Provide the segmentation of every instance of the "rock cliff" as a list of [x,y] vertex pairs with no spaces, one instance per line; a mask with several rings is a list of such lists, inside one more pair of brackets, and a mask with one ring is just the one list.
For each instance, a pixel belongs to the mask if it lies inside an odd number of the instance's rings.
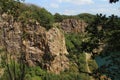
[[48,31],[44,28],[40,26],[40,24],[35,21],[29,20],[27,24],[25,25],[24,25],[21,23],[14,21],[12,16],[9,16],[5,14],[3,14],[0,23],[0,35],[1,33],[0,40],[0,44],[5,46],[9,54],[11,54],[15,59],[19,60],[21,54],[24,55],[24,59],[27,65],[28,64],[30,66],[35,66],[37,65],[46,70],[52,72],[57,73],[57,74],[69,68],[69,61],[67,57],[66,56],[68,53],[66,49],[65,42],[64,33],[63,35],[62,31],[57,28],[53,28]]
[[86,25],[87,27],[87,22],[86,24],[83,20],[71,19],[67,19],[63,20],[60,24],[60,28],[61,28],[67,33],[83,33],[85,30]]

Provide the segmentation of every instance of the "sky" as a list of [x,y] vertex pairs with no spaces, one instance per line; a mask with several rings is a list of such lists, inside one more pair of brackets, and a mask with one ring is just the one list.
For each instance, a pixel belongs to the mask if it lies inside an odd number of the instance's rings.
[[114,14],[120,16],[120,0],[119,2],[110,4],[109,1],[110,0],[25,0],[25,3],[34,4],[38,6],[43,7],[53,14],[58,13],[66,15],[76,15],[81,13],[85,13],[98,14],[96,13],[100,14],[98,13],[106,14],[107,16],[111,16],[109,15]]

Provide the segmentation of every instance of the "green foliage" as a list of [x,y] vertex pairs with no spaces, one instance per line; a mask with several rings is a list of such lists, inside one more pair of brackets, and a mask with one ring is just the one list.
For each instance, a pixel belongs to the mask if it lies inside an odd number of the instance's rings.
[[91,38],[89,41],[89,43],[92,43],[92,45],[88,45],[87,48],[88,46],[91,47],[91,52],[95,47],[96,49],[99,45],[99,43],[104,43],[108,45],[107,48],[107,49],[111,49],[107,51],[119,51],[119,49],[118,49],[120,45],[119,44],[120,40],[119,38],[120,34],[119,36],[120,30],[120,18],[117,18],[119,17],[113,15],[109,17],[104,16],[106,15],[99,14],[101,15],[97,15],[97,16],[93,23],[89,25],[86,29],[86,30]]
[[67,49],[70,54],[76,54],[82,52],[82,45],[81,47],[82,43],[82,41],[83,37],[82,39],[83,36],[79,34],[75,34],[74,33],[70,34],[65,34],[66,42]]
[[55,22],[62,22],[63,20],[63,16],[58,13],[57,12],[54,16]]
[[41,9],[39,13],[38,13],[40,18],[40,22],[43,27],[44,27],[45,25],[46,29],[50,29],[52,27],[54,20],[54,19],[53,15],[43,8],[44,9]]
[[47,72],[43,70],[39,67],[30,67],[28,68],[27,69],[27,74],[25,76],[25,80],[80,80],[81,79],[79,74],[78,73],[68,72],[69,73],[64,72],[58,75],[56,74]]
[[85,71],[86,72],[87,71],[86,66],[85,55],[82,53],[78,54],[71,55],[71,57],[69,57],[70,63],[70,67],[68,71],[64,71],[68,73],[70,72],[77,73],[79,73],[79,71]]
[[[101,43],[107,44],[107,52],[115,52],[120,51],[119,49],[120,47],[120,22],[120,18],[117,17],[113,15],[109,17],[104,16],[106,15],[101,15],[101,14],[96,16],[86,13],[80,14],[75,16],[71,16],[61,15],[57,13],[54,16],[49,12],[45,9],[34,5],[26,5],[19,2],[19,0],[18,1],[14,0],[1,0],[0,3],[0,14],[6,13],[12,15],[15,19],[16,20],[22,22],[23,24],[27,24],[27,21],[28,23],[30,19],[34,24],[35,20],[39,22],[41,26],[45,27],[46,29],[50,29],[55,21],[56,22],[61,22],[64,20],[62,19],[72,18],[84,20],[85,22],[89,23],[89,25],[86,29],[87,34],[86,39],[83,34],[65,34],[66,42],[67,49],[70,54],[68,57],[70,61],[70,70],[63,72],[59,75],[47,72],[43,70],[39,67],[38,66],[34,67],[29,67],[21,63],[18,63],[12,60],[8,63],[6,65],[5,58],[7,57],[3,56],[1,57],[3,61],[1,63],[0,67],[5,67],[5,72],[1,79],[2,80],[11,80],[10,78],[10,74],[11,72],[11,76],[17,80],[23,80],[21,77],[21,75],[24,79],[25,80],[89,80],[90,78],[88,74],[84,74],[87,73],[87,69],[85,57],[84,51],[87,52],[91,52],[94,50],[92,49],[98,48],[100,42]],[[88,61],[90,69],[94,74],[95,70],[102,74],[106,74],[111,77],[114,78],[114,74],[117,75],[119,74],[119,71],[115,73],[114,71],[112,74],[108,74],[109,71],[109,73],[115,70],[115,71],[118,70],[119,66],[118,64],[119,62],[119,58],[118,60],[119,55],[114,53],[114,55],[108,58],[112,60],[110,65],[115,65],[118,67],[117,69],[110,66],[112,68],[108,69],[109,66],[107,64],[107,68],[105,71],[107,72],[105,72],[102,70],[106,68],[106,65],[99,68],[98,69],[96,62],[93,60]],[[26,32],[23,36],[23,38],[27,37],[27,36]],[[26,71],[23,73],[26,73],[22,76],[22,70]],[[2,50],[0,50],[0,53],[2,53]],[[23,69],[23,65],[24,67],[26,69]],[[50,55],[46,56],[49,57],[49,56]],[[111,1],[114,2],[113,0]]]
[[40,77],[41,76],[45,73],[41,68],[37,66],[38,67],[28,67],[27,71],[27,75],[28,73],[31,77],[32,78],[38,76]]
[[41,80],[84,80],[82,79],[86,80],[90,78],[86,77],[87,76],[83,74],[81,75],[77,73],[71,72],[67,73],[62,73],[59,75],[54,74],[50,73],[45,74],[47,75]]
[[90,24],[90,23],[94,21],[95,15],[94,15],[87,13],[83,13],[76,16],[78,17],[78,18],[85,21],[86,22]]
[[79,55],[78,54],[77,59],[78,59],[77,64],[79,66],[79,70],[82,71],[87,72],[86,61],[85,59],[86,57],[84,53],[83,53]]
[[20,13],[19,8],[20,10],[20,4],[21,6],[20,1],[25,1],[23,0],[1,0],[0,3],[0,14],[6,13],[14,16],[15,19],[17,19],[17,17],[18,17]]
[[[63,19],[74,19],[83,20],[87,23],[89,24],[93,22],[96,16],[88,13],[81,13],[83,14],[73,15],[68,16],[66,15],[62,15],[56,14],[60,19],[61,21],[61,17]],[[59,20],[58,18],[57,20]]]
[[[67,73],[71,72],[72,74],[72,72],[77,73],[79,73],[78,65],[73,61],[71,59],[70,64],[69,70],[65,71]],[[76,59],[76,58],[75,57],[75,59]]]
[[7,14],[11,14],[14,18],[14,19],[19,21],[25,24],[31,20],[38,21],[39,22],[41,26],[45,27],[46,29],[50,29],[51,28],[54,21],[54,16],[49,12],[45,9],[43,8],[37,7],[39,6],[32,5],[28,5],[18,2],[20,1],[12,0],[4,0],[0,1],[0,11],[1,13],[0,14],[7,13]]
[[24,79],[27,80],[31,80],[31,75],[30,74],[26,74]]
[[61,72],[60,74],[56,74],[48,72],[47,72],[43,70],[38,66],[34,67],[27,67],[26,70],[27,68],[26,73],[24,80],[84,80],[82,79],[86,80],[89,79],[89,76],[85,74],[80,73],[79,75],[79,72],[69,71]]
[[87,35],[86,39],[88,39],[83,41],[81,47],[82,45],[82,50],[86,52],[90,53],[94,50],[92,49],[98,48],[99,44],[98,45],[99,40],[99,38],[98,40],[95,36],[95,38],[91,37],[88,36],[92,36],[91,35]]
[[[97,48],[102,44],[106,45],[105,46],[103,49],[102,55],[106,56],[106,59],[109,58],[108,60],[112,61],[111,62],[109,65],[108,62],[100,67],[94,71],[92,72],[95,74],[99,74],[99,76],[97,75],[95,76],[99,77],[101,75],[105,74],[109,77],[113,79],[117,79],[115,80],[119,79],[118,75],[116,75],[120,72],[115,73],[114,70],[117,71],[119,67],[117,65],[115,68],[113,67],[119,63],[118,56],[119,58],[119,54],[116,55],[115,53],[117,52],[120,52],[120,48],[119,50],[120,44],[119,45],[120,41],[120,38],[119,40],[120,34],[120,18],[116,16],[112,15],[108,17],[106,17],[105,15],[99,14],[101,15],[97,15],[95,19],[86,29],[86,30],[88,33],[88,35],[90,38],[88,42],[89,43],[94,43],[91,45],[87,45],[89,44],[85,45],[88,47],[86,48],[90,48],[89,52],[90,50],[92,53],[93,49]],[[110,59],[111,52],[112,52],[115,54],[111,55],[115,57],[111,57]],[[92,70],[92,64],[94,63],[88,65],[91,65],[91,67],[90,67]]]
[[38,66],[34,67],[28,67],[27,69],[27,73],[31,75],[31,76],[38,75],[36,76],[41,76],[46,73],[45,72],[44,70],[43,70]]
[[92,72],[97,69],[98,69],[98,66],[95,60],[90,60],[88,61],[88,65],[89,67],[91,72]]
[[23,71],[22,66],[23,65],[19,64],[13,60],[12,60],[8,63],[10,64],[4,63],[5,66],[1,68],[4,68],[5,70],[3,75],[0,79],[3,80],[9,80],[14,79],[21,80],[23,76],[20,76],[24,73],[22,73]]
[[45,27],[46,29],[50,29],[51,28],[54,21],[54,16],[49,12],[45,9],[43,8],[41,8],[37,6],[33,5],[28,5],[30,6],[24,5],[22,3],[23,7],[21,7],[21,13],[19,17],[19,21],[22,21],[24,23],[30,20],[36,21],[35,20],[39,22],[41,26]]
[[35,76],[31,78],[33,79],[31,80],[42,80],[41,77],[37,76]]
[[88,74],[86,74],[87,70],[86,60],[84,59],[86,59],[86,55],[83,53],[84,51],[83,43],[85,39],[84,37],[86,36],[83,34],[77,34],[71,33],[73,34],[65,34],[66,42],[66,46],[69,53],[68,57],[71,63],[70,66],[69,72],[78,73],[79,74],[79,78],[81,79],[88,80],[90,78]]

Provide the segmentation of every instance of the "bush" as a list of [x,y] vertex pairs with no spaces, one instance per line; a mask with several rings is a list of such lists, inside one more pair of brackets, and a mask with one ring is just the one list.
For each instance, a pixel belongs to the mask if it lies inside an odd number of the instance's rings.
[[63,16],[58,13],[57,12],[54,16],[55,22],[62,22],[63,20]]
[[88,61],[88,65],[89,67],[91,72],[92,72],[98,68],[98,66],[95,60],[90,60]]

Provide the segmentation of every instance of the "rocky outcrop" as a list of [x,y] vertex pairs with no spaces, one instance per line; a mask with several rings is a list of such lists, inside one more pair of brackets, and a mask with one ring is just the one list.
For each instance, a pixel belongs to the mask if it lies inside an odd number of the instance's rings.
[[66,69],[68,69],[69,61],[65,55],[69,54],[68,53],[66,49],[65,42],[65,38],[63,33],[57,28],[53,28],[49,30],[46,34],[48,41],[48,45],[50,52],[53,57],[52,62],[50,64],[50,69],[49,67],[50,71],[57,73],[59,73],[57,72],[61,70],[64,71]]
[[2,40],[0,40],[1,41],[1,45],[5,45],[7,49],[8,53],[9,53],[14,56],[15,56],[15,59],[19,60],[20,56],[20,55],[24,55],[24,61],[30,66],[36,66],[36,65],[47,70],[51,72],[58,73],[65,70],[69,68],[69,61],[67,57],[66,56],[68,53],[66,49],[65,43],[65,39],[63,34],[62,31],[57,28],[53,28],[48,31],[44,28],[40,26],[40,24],[35,21],[30,20],[26,25],[21,24],[23,23],[15,22],[12,17],[13,16],[9,16],[4,14],[2,17],[2,21],[0,22],[0,26],[1,36],[0,36]]
[[86,25],[87,27],[87,22],[86,24],[83,20],[71,19],[66,19],[62,21],[60,25],[60,29],[61,28],[67,33],[83,33],[85,30]]
[[0,40],[0,45],[1,45],[7,48],[8,53],[12,54],[10,55],[16,55],[14,54],[18,55],[20,52],[20,48],[21,44],[20,46],[21,42],[21,27],[20,29],[21,25],[21,24],[17,22],[14,22],[13,24],[13,17],[11,16],[6,15],[8,14],[3,14],[2,16],[2,20],[0,22],[0,35],[1,33]]

